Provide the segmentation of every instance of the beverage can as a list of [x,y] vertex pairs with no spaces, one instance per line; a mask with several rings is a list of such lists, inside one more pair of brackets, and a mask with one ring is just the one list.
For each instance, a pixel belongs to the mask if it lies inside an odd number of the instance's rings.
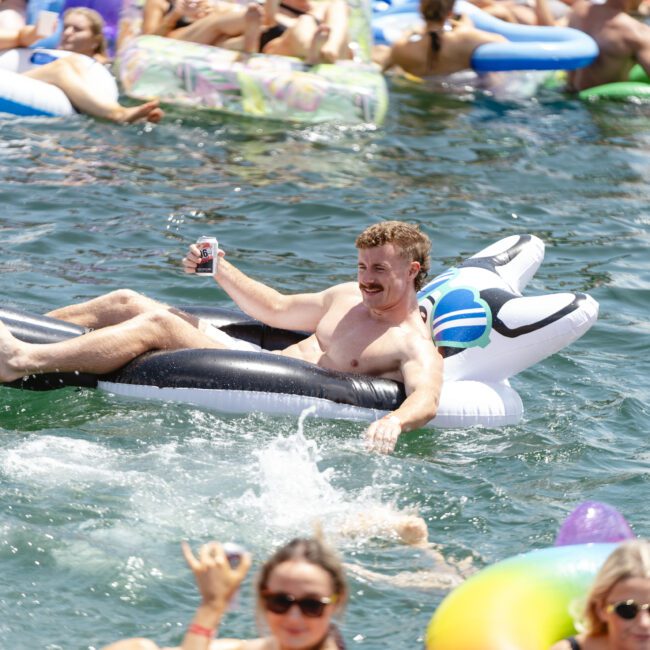
[[199,249],[201,260],[197,266],[195,273],[203,275],[215,275],[217,270],[218,260],[218,241],[215,237],[202,236],[197,241],[197,245]]
[[238,544],[231,542],[225,542],[222,546],[231,567],[236,568],[239,564],[244,553],[245,553],[245,549]]

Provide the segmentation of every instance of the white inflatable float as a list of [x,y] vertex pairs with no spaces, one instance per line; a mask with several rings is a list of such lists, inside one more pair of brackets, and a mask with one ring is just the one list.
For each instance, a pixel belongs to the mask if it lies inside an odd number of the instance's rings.
[[[56,50],[19,48],[0,52],[0,113],[8,113],[21,116],[68,116],[77,113],[63,91],[55,86],[23,75],[22,73],[72,54],[68,51]],[[118,96],[117,84],[108,70],[101,64],[89,57],[77,54],[74,55],[87,62],[89,78],[95,94],[111,101],[117,101]]]
[[[543,260],[544,244],[537,236],[510,236],[492,245],[435,278],[418,294],[422,314],[431,328],[433,338],[444,358],[444,383],[437,416],[428,425],[433,427],[456,428],[478,425],[494,427],[518,423],[523,413],[521,398],[508,382],[510,377],[561,349],[584,334],[597,318],[598,304],[586,294],[569,292],[526,297],[520,294]],[[11,384],[16,387],[44,390],[70,385],[98,387],[119,395],[177,401],[233,413],[260,411],[279,414],[296,414],[313,405],[318,415],[331,418],[373,420],[396,408],[405,397],[403,384],[391,380],[328,371],[308,363],[263,352],[224,350],[179,350],[145,354],[113,374],[101,377],[75,373],[32,376]],[[253,342],[265,349],[278,349],[300,339],[306,334],[269,328],[235,311],[187,308],[234,336]],[[84,329],[63,322],[0,308],[0,317],[18,338],[39,344],[84,334]]]

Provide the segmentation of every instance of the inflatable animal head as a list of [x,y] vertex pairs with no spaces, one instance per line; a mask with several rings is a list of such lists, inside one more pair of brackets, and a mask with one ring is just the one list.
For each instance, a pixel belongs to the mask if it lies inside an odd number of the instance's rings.
[[564,347],[584,334],[592,325],[598,315],[598,305],[593,299],[582,293],[560,293],[525,298],[520,293],[539,267],[544,255],[544,243],[533,235],[515,235],[499,241],[437,276],[419,292],[418,297],[421,311],[435,343],[445,360],[445,380],[471,379],[483,381],[499,381],[514,375]]

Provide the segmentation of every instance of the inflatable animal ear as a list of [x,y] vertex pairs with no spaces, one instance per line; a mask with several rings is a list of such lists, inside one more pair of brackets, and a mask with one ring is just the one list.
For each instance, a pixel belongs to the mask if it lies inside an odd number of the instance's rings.
[[577,506],[567,517],[560,528],[555,541],[555,546],[560,546],[598,542],[602,543],[617,542],[632,539],[636,537],[627,521],[617,509],[605,503],[596,501],[586,501]]
[[586,294],[570,292],[524,297],[521,292],[541,264],[544,254],[544,243],[532,234],[504,238],[434,278],[418,294],[420,309],[434,341],[444,359],[444,381],[440,408],[435,421],[439,427],[447,417],[468,425],[478,418],[482,423],[496,426],[518,422],[523,412],[520,398],[506,380],[566,346],[584,334],[597,319],[598,303]]

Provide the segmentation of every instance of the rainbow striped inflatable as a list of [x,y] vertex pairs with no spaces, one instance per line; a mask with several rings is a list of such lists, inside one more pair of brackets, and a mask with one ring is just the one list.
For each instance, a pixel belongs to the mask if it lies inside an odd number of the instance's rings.
[[429,624],[426,636],[426,650],[547,650],[555,642],[575,632],[571,610],[572,602],[585,595],[601,565],[617,545],[613,543],[594,543],[555,547],[536,550],[504,560],[488,567],[473,576],[447,596],[436,611]]

